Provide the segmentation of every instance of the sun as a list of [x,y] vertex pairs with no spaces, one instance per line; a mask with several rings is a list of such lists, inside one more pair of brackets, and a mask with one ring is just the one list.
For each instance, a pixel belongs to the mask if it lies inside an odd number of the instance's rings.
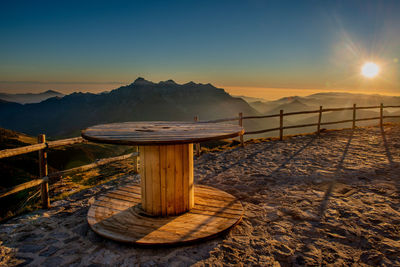
[[364,77],[371,78],[375,77],[378,73],[379,73],[380,69],[378,65],[372,62],[367,62],[362,66],[361,73]]

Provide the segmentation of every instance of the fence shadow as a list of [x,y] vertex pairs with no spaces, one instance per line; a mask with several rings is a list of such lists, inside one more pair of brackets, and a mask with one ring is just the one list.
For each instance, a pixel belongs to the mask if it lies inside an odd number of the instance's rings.
[[343,168],[343,164],[346,157],[353,138],[354,132],[355,131],[351,131],[351,133],[345,147],[342,155],[334,172],[334,176],[332,180],[330,182],[324,196],[319,209],[319,214],[320,220],[324,219],[325,212],[329,203],[329,200],[332,194],[334,188],[337,182],[337,176],[339,175]]
[[290,161],[301,153],[315,141],[318,136],[316,135],[314,136],[313,136],[309,142],[308,142],[302,147],[294,153],[281,164],[278,168],[273,171],[270,175],[276,174],[277,173],[285,167]]
[[[234,167],[235,167],[241,163],[252,159],[257,155],[263,152],[264,151],[257,150],[256,151],[250,154],[227,166],[222,166],[222,168],[202,178],[197,180],[197,183],[203,183],[208,181],[212,178]],[[268,147],[264,148],[265,149],[272,149],[276,144],[275,142],[271,142]],[[240,149],[244,149],[242,148],[237,148]]]
[[382,135],[383,143],[385,150],[386,155],[390,166],[393,167],[395,162],[394,161],[391,153],[389,148],[386,136],[386,134],[383,127],[380,127],[381,135]]

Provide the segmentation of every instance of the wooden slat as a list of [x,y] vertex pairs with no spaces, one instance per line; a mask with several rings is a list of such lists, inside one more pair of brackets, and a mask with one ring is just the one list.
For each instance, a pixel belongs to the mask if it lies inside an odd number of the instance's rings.
[[183,179],[184,181],[183,172],[183,146],[181,145],[174,145],[175,155],[175,210],[176,214],[182,213],[184,210],[184,205],[183,207],[184,202],[183,195]]
[[336,124],[343,123],[352,122],[353,120],[351,119],[349,120],[336,121],[332,122],[324,122],[320,124],[323,125]]
[[129,184],[120,189],[128,189],[132,192],[139,193],[139,195],[142,191],[137,188],[139,187],[135,186],[137,185],[131,186]]
[[167,204],[167,214],[175,214],[175,162],[175,154],[173,149],[168,149],[167,152],[167,158],[166,163],[167,161],[167,167],[166,178],[167,184],[166,188],[167,190],[166,194]]
[[346,107],[344,108],[331,108],[323,109],[322,112],[338,111],[353,110],[353,107]]
[[249,131],[250,132],[246,131],[244,134],[244,135],[255,134],[263,133],[268,132],[280,130],[280,127],[276,127],[278,128],[263,129],[265,130]]
[[121,190],[116,190],[111,193],[107,195],[114,197],[115,198],[123,198],[121,199],[129,198],[130,200],[135,199],[138,201],[140,201],[140,194],[136,194]]
[[152,214],[162,215],[161,191],[160,162],[160,146],[151,146],[148,148],[151,148],[152,152],[151,168],[152,178],[152,191],[153,197],[152,195],[153,203],[153,210]]
[[190,168],[189,163],[189,157],[193,158],[193,154],[189,154],[189,146],[191,146],[191,144],[183,146],[182,156],[182,160],[183,184],[182,188],[183,190],[183,208],[184,210],[188,210],[190,209],[189,204],[189,172]]
[[28,153],[38,151],[42,149],[44,149],[48,146],[44,143],[40,143],[42,144],[37,144],[21,147],[18,148],[1,150],[0,153],[0,158],[4,158],[14,156]]
[[152,199],[153,191],[152,170],[151,165],[152,167],[152,158],[151,151],[152,147],[150,146],[145,146],[145,164],[144,168],[145,172],[145,193],[146,205],[144,206],[144,210],[150,213],[154,212],[153,211],[153,197]]
[[21,191],[38,185],[48,182],[48,177],[46,177],[39,179],[35,179],[13,187],[3,190],[0,194],[0,198],[6,197],[7,196]]
[[379,117],[371,117],[369,118],[360,118],[355,120],[358,121],[362,121],[373,120],[377,120],[381,118]]
[[160,171],[161,191],[161,210],[162,216],[166,216],[167,214],[167,163],[168,165],[167,158],[167,147],[165,146],[159,146],[160,148]]
[[368,109],[373,109],[380,108],[380,106],[366,106],[364,107],[356,107],[357,110]]
[[400,105],[386,105],[388,106],[384,106],[384,108],[400,108]]
[[[45,149],[41,149],[43,150],[39,150],[38,155],[39,159],[38,164],[39,162],[39,177],[43,178],[48,176],[48,174],[47,153]],[[50,206],[49,190],[49,186],[48,181],[47,182],[43,182],[41,185],[41,196],[42,208],[47,210]],[[46,137],[43,133],[38,136],[38,143],[46,143]]]
[[296,125],[290,126],[286,126],[282,128],[284,129],[289,129],[298,128],[307,127],[316,126],[319,124],[317,123],[312,123],[310,124]]
[[320,125],[322,117],[322,111],[323,107],[321,106],[320,106],[318,119],[317,128],[317,134],[320,135]]
[[147,204],[146,195],[146,191],[145,193],[146,187],[146,177],[145,162],[146,158],[145,151],[146,147],[142,146],[139,146],[140,160],[140,178],[141,192],[142,198],[141,202],[144,209],[145,208]]
[[52,148],[59,147],[63,146],[76,144],[81,143],[86,143],[87,141],[81,137],[77,137],[73,138],[65,139],[61,140],[51,141],[47,142],[48,148]]
[[141,190],[139,192],[135,192],[135,191],[125,186],[125,187],[119,189],[118,192],[121,192],[121,194],[125,193],[130,194],[142,195]]
[[[201,153],[201,147],[200,143],[196,142],[198,143],[195,143],[196,149],[196,156],[199,157]],[[199,119],[199,117],[197,116],[194,117],[194,122],[195,122],[197,123]]]
[[188,163],[189,167],[188,172],[189,175],[188,180],[188,194],[189,198],[188,201],[189,209],[191,209],[194,205],[194,170],[193,172],[194,166],[194,160],[192,154],[193,156],[193,144],[189,144],[188,149]]
[[243,119],[251,119],[266,118],[271,118],[278,117],[281,115],[279,114],[274,114],[272,115],[268,115],[252,116],[244,116]]
[[383,118],[400,118],[400,117],[398,114],[397,116],[393,115],[386,115],[388,116],[383,116]]
[[282,115],[286,116],[297,115],[303,114],[318,113],[321,111],[319,110],[312,110],[311,111],[307,111],[291,112],[285,113]]

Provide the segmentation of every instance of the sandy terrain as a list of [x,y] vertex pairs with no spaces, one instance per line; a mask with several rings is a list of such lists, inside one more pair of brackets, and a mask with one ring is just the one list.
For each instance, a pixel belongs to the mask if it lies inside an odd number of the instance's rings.
[[161,248],[142,248],[120,244],[98,237],[88,226],[86,220],[87,210],[94,197],[127,182],[138,182],[138,176],[129,176],[78,193],[68,199],[53,203],[53,208],[47,211],[40,211],[19,217],[0,225],[0,264],[7,265],[25,264],[47,266],[61,266],[65,265],[80,266],[130,266],[135,265],[148,266],[259,265],[263,266],[330,265],[334,266],[371,265],[400,266],[400,125],[386,125],[384,134],[376,127],[322,133],[321,138],[314,135],[296,137],[280,141],[264,142],[249,144],[244,148],[237,148],[203,155],[195,161],[195,179],[197,183],[213,186],[226,191],[241,199],[246,212],[243,221],[227,234],[212,240],[188,246]]

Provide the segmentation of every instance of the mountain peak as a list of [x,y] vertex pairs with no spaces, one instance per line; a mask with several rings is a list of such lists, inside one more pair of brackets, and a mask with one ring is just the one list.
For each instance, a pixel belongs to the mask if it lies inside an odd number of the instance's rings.
[[53,90],[48,90],[43,93],[45,94],[57,94],[61,95],[61,93]]
[[153,84],[153,83],[141,77],[139,77],[134,81],[133,85],[134,84],[138,85],[136,84],[142,85],[149,84]]
[[171,79],[170,79],[166,81],[160,81],[159,84],[176,85],[177,83]]

